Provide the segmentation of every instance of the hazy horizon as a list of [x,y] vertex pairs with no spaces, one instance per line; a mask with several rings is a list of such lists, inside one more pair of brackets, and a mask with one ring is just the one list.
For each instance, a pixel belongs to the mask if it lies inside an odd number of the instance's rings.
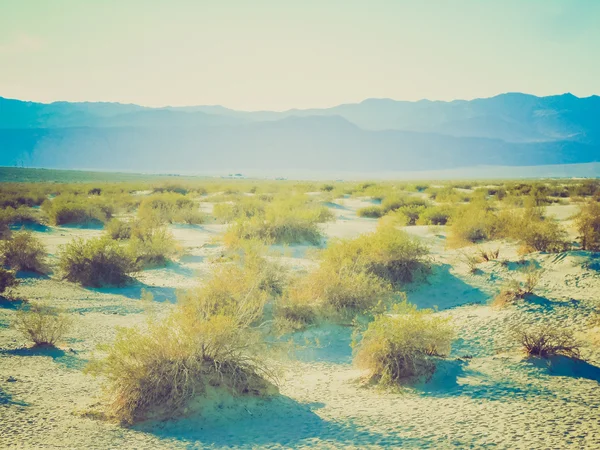
[[382,0],[367,2],[280,2],[266,0],[250,3],[233,0],[219,2],[159,1],[149,4],[140,0],[95,2],[64,0],[32,3],[12,0],[0,0],[0,96],[46,103],[55,101],[132,103],[152,107],[206,105],[219,105],[242,111],[283,111],[291,109],[323,108],[375,98],[388,98],[408,101],[488,98],[508,91],[544,96],[570,92],[581,98],[600,93],[600,63],[595,54],[600,45],[600,3],[580,0],[485,3],[472,0],[415,2]]

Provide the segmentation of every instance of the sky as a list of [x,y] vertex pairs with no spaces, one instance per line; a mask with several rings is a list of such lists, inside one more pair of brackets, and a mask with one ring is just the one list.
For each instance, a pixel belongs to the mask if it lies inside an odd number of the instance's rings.
[[341,0],[0,0],[0,93],[2,97],[44,102],[59,101],[112,101],[150,106],[221,105],[240,110],[284,110],[292,108],[326,107],[374,98],[450,100],[488,97],[505,92],[523,92],[538,95],[551,95],[569,92],[582,97],[600,93],[600,0],[371,0],[365,1]]

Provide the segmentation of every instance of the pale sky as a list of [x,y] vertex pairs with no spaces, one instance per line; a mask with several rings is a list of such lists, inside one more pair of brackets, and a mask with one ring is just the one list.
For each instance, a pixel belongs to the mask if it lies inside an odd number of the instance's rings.
[[214,0],[0,0],[0,96],[35,101],[114,101],[152,106],[221,105],[236,109],[253,110],[326,107],[380,96],[400,100],[450,100],[492,96],[504,92],[524,92],[542,96],[570,92],[581,97],[600,93],[600,0],[367,0]]

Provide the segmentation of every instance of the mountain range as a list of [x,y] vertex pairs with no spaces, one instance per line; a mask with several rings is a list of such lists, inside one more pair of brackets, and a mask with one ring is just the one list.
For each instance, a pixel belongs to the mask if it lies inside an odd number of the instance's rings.
[[34,167],[193,173],[258,172],[275,174],[287,171],[326,171],[366,173],[452,169],[479,166],[532,166],[600,162],[600,96],[579,98],[570,94],[542,97],[517,93],[507,93],[490,98],[470,100],[409,102],[386,99],[368,99],[362,102],[321,109],[247,112],[215,106],[149,108],[131,104],[58,102],[47,104],[0,98],[0,165]]

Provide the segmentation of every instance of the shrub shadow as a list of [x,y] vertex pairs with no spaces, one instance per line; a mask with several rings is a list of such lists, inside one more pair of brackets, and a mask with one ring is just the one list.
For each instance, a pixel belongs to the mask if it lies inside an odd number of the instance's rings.
[[329,325],[316,327],[303,331],[295,333],[290,336],[293,341],[295,346],[294,355],[298,360],[305,362],[327,362],[339,364],[351,363],[352,359],[352,351],[351,344],[352,340],[353,328],[333,325]]
[[161,302],[167,301],[173,303],[176,301],[176,289],[171,287],[153,286],[138,282],[134,284],[117,287],[89,288],[93,291],[100,293],[118,295],[124,296],[131,299],[141,299],[142,294],[142,290],[150,293],[153,295],[154,301]]
[[37,222],[29,221],[24,221],[22,222],[16,222],[11,225],[10,228],[12,231],[16,231],[23,230],[35,232],[47,232],[51,230],[49,226]]
[[482,291],[478,288],[467,283],[450,272],[451,266],[447,264],[432,265],[432,270],[426,281],[420,284],[411,285],[408,294],[408,300],[420,308],[437,308],[441,310],[447,309],[468,304],[485,304],[491,296]]
[[38,347],[26,347],[14,349],[0,349],[0,354],[13,356],[32,357],[39,356],[52,358],[54,362],[68,369],[80,370],[87,364],[88,360],[77,358],[75,351],[65,351],[57,347],[51,346],[40,346]]
[[234,419],[225,420],[215,424],[207,423],[199,415],[174,421],[158,423],[148,423],[135,426],[134,429],[151,433],[157,437],[175,439],[191,447],[196,446],[226,448],[236,447],[245,448],[256,448],[274,446],[285,448],[294,448],[299,446],[318,447],[337,447],[342,444],[360,448],[369,446],[388,447],[394,448],[427,446],[432,444],[428,439],[402,438],[396,431],[385,434],[373,432],[356,424],[351,420],[340,422],[327,421],[314,412],[325,405],[317,403],[303,404],[283,395],[259,401],[259,408],[239,406],[244,411]]
[[18,299],[13,299],[15,300],[8,299],[2,296],[0,296],[0,309],[17,310],[22,308],[26,308],[28,304],[26,301]]
[[546,359],[534,357],[529,358],[525,361],[535,367],[546,371],[548,375],[557,376],[586,379],[600,383],[600,368],[581,359],[568,357],[560,355],[556,355]]
[[12,405],[17,406],[21,406],[25,407],[30,405],[29,404],[21,401],[15,400],[13,399],[12,395],[8,393],[1,388],[0,389],[0,406],[2,405],[6,405],[10,406]]

